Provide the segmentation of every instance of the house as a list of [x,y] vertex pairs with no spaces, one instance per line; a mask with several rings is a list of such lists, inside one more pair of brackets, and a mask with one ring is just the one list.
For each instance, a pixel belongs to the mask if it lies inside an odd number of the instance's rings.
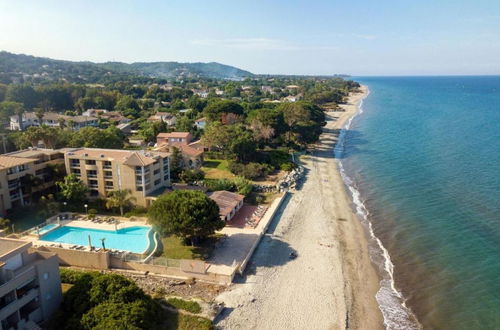
[[62,293],[58,259],[55,254],[47,252],[30,252],[31,242],[7,238],[0,238],[0,329],[41,329],[36,324],[50,319],[59,306],[62,300]]
[[121,123],[123,124],[118,124],[116,127],[125,135],[130,135],[132,132],[131,124],[129,123]]
[[89,194],[91,198],[105,198],[110,191],[129,189],[136,204],[147,207],[151,201],[150,197],[158,190],[164,189],[170,185],[170,162],[168,153],[156,151],[144,151],[86,148],[76,148],[74,149],[66,149],[65,156],[65,165],[68,173],[74,174],[82,180],[89,188]]
[[187,132],[172,132],[170,133],[159,133],[157,136],[157,146],[164,145],[162,144],[166,144],[169,146],[174,146],[187,145],[191,142],[192,138],[192,137],[191,133]]
[[200,118],[196,120],[195,121],[194,125],[199,129],[204,129],[206,125],[206,118],[204,117],[202,118]]
[[209,94],[209,91],[208,90],[204,90],[192,89],[191,91],[196,95],[202,98],[207,98]]
[[129,123],[131,120],[128,118],[124,116],[119,112],[115,111],[111,112],[101,113],[99,116],[99,117],[108,121],[111,123],[118,124],[122,124]]
[[168,112],[158,112],[154,115],[150,116],[147,120],[149,122],[157,122],[161,121],[165,122],[168,126],[175,126],[176,122],[176,116]]
[[108,110],[104,109],[87,109],[86,111],[82,112],[82,116],[89,116],[98,117],[96,116],[101,115],[108,112]]
[[[64,164],[64,156],[63,152],[56,150],[35,148],[28,149],[0,155],[0,211],[3,215],[9,210],[30,204],[34,195],[50,188],[54,186],[53,178],[48,169],[49,164]],[[35,185],[34,178],[37,178],[39,182]]]
[[238,211],[243,205],[244,196],[239,194],[227,191],[216,191],[209,194],[209,198],[216,202],[220,209],[219,213],[222,220],[226,221],[230,221]]
[[89,126],[98,126],[98,120],[96,117],[88,116],[68,116],[53,112],[45,112],[41,120],[40,120],[35,112],[25,112],[22,116],[22,121],[20,125],[19,120],[19,115],[14,115],[10,117],[10,130],[23,130],[29,127],[34,126],[38,126],[45,125],[51,127],[60,127],[67,126],[77,130],[84,127]]
[[302,100],[302,94],[298,94],[296,95],[290,95],[286,97],[283,98],[283,101],[286,102],[296,102],[300,100],[301,98]]
[[261,88],[262,92],[266,93],[275,94],[274,89],[272,86],[261,86]]

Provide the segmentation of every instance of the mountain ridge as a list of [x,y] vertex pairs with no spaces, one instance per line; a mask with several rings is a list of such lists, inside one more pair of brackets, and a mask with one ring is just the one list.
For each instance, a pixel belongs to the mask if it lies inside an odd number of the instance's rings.
[[180,62],[172,61],[138,62],[128,63],[113,61],[99,63],[88,61],[75,61],[61,60],[22,54],[16,54],[5,51],[0,51],[0,81],[19,80],[37,81],[42,80],[60,80],[72,82],[82,82],[93,83],[107,81],[116,81],[129,76],[160,79],[190,77],[197,77],[227,79],[241,79],[253,76],[251,72],[232,66],[214,62]]

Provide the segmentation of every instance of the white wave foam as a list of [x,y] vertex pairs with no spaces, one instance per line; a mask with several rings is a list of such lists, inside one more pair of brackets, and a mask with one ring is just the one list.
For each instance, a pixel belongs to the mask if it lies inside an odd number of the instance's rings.
[[386,329],[396,329],[407,330],[420,329],[421,327],[411,310],[406,306],[404,298],[401,292],[395,287],[394,274],[394,267],[387,249],[383,245],[381,241],[375,235],[373,229],[372,224],[369,220],[369,213],[362,200],[360,192],[355,187],[354,182],[346,173],[340,159],[345,149],[345,138],[347,130],[351,127],[352,122],[355,117],[363,113],[363,99],[359,104],[357,113],[349,119],[339,135],[339,139],[334,150],[335,158],[337,158],[339,168],[342,179],[348,188],[357,214],[362,222],[368,229],[371,238],[370,247],[370,252],[372,261],[376,262],[377,257],[382,257],[382,267],[381,271],[382,279],[380,282],[380,288],[376,295],[376,298],[383,316]]

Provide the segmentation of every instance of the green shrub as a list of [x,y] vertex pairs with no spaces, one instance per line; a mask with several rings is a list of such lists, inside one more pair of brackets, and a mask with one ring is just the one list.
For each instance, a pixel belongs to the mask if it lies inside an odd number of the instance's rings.
[[248,196],[251,192],[253,188],[253,187],[249,180],[248,180],[243,177],[238,177],[233,180],[233,181],[236,186],[236,189],[238,193],[243,195]]
[[182,309],[192,313],[197,314],[201,312],[201,307],[197,302],[193,301],[187,301],[182,299],[176,298],[170,298],[166,300],[168,305],[169,305],[176,308],[177,309]]
[[124,215],[125,217],[138,216],[147,216],[148,209],[146,207],[138,206],[134,206],[134,208],[130,211],[125,213]]
[[79,271],[68,268],[61,267],[60,270],[60,274],[61,282],[64,283],[74,284],[86,277],[90,276],[94,276],[100,273],[96,272],[89,272]]
[[96,217],[97,211],[96,209],[89,209],[88,212],[88,218],[90,219],[94,219]]
[[236,190],[236,186],[234,182],[228,179],[205,179],[203,182],[206,188],[211,191],[217,191],[221,190],[234,191]]
[[188,183],[192,183],[196,181],[200,181],[204,179],[205,175],[204,172],[198,169],[193,169],[191,170],[183,170],[179,175],[179,177],[183,182]]
[[243,176],[244,178],[252,180],[264,177],[272,171],[272,168],[267,164],[253,163],[253,162],[246,164],[235,162],[231,162],[229,165],[229,170],[233,173],[239,176]]
[[284,171],[288,171],[288,172],[294,169],[295,167],[294,163],[288,162],[287,163],[283,163],[280,165],[280,169]]

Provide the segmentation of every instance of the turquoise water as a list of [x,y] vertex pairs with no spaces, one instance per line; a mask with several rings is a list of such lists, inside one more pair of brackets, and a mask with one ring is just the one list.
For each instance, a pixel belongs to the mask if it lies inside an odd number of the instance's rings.
[[59,225],[55,224],[48,224],[40,228],[35,229],[31,231],[32,234],[41,235],[42,235],[57,227]]
[[90,234],[92,246],[100,248],[102,246],[101,239],[105,238],[104,244],[107,249],[112,249],[128,251],[136,253],[143,253],[150,247],[150,241],[148,235],[151,230],[151,227],[141,226],[129,227],[115,231],[94,229],[68,226],[64,226],[50,232],[42,237],[40,240],[47,241],[85,246],[89,246],[89,241],[88,237]]
[[339,157],[360,215],[366,219],[390,256],[390,262],[374,239],[371,244],[372,258],[379,266],[382,279],[382,288],[377,296],[387,324],[394,328],[412,328],[415,324],[414,315],[425,329],[500,329],[500,77],[371,77],[354,79],[370,87],[370,95],[364,100],[362,113],[355,117],[345,135],[344,143]]

